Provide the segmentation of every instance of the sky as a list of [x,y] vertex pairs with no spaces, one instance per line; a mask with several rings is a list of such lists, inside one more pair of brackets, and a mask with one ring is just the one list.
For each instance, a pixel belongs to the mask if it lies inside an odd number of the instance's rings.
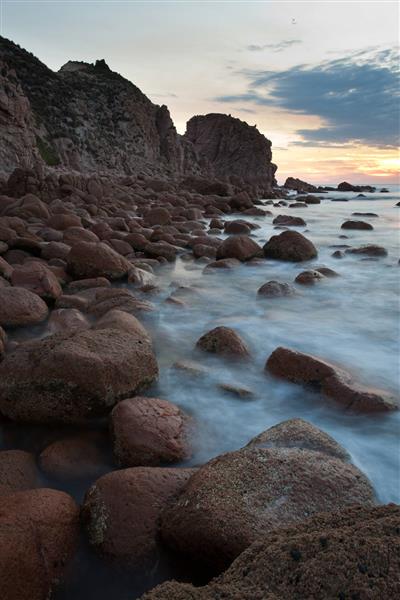
[[193,115],[220,112],[230,114],[254,125],[272,142],[273,160],[278,166],[277,178],[282,184],[287,176],[296,176],[311,182],[328,184],[343,181],[383,184],[395,182],[400,165],[398,146],[399,134],[399,5],[398,1],[338,0],[297,1],[245,0],[145,0],[0,0],[0,32],[34,54],[52,69],[57,70],[68,60],[94,61],[103,57],[109,66],[133,82],[156,104],[167,104],[178,131],[183,134],[188,119]]

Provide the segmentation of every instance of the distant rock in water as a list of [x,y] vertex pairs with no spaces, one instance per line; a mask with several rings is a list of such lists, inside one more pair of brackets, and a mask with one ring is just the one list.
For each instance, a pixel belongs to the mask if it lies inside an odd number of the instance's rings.
[[284,187],[288,189],[295,190],[302,193],[306,192],[309,193],[313,193],[318,191],[318,188],[313,185],[299,179],[298,178],[288,177],[285,182]]
[[372,193],[376,191],[376,188],[368,185],[362,186],[355,186],[347,182],[343,182],[338,185],[337,189],[338,191],[351,192],[368,192]]

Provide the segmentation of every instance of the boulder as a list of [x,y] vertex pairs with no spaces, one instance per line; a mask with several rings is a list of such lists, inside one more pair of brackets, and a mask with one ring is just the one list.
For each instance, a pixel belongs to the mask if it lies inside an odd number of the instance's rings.
[[24,288],[16,287],[0,287],[0,326],[7,328],[11,327],[31,325],[44,321],[48,315],[48,309],[46,304],[39,296]]
[[251,230],[251,228],[245,221],[241,220],[235,220],[233,221],[228,221],[226,222],[224,227],[225,233],[230,234],[246,234],[246,235],[250,234]]
[[204,587],[195,587],[189,584],[170,581],[158,586],[143,596],[141,600],[215,600],[220,598],[226,600],[278,600],[300,598],[304,599],[393,598],[398,596],[400,590],[399,581],[400,577],[398,557],[399,545],[400,508],[394,504],[372,508],[359,506],[346,507],[327,513],[321,513],[290,527],[267,532],[237,559],[227,571]]
[[38,489],[14,493],[1,499],[0,522],[0,597],[5,600],[46,600],[52,596],[55,589],[62,579],[77,548],[79,532],[79,508],[73,499],[64,492],[48,489]]
[[347,220],[341,225],[341,229],[354,230],[373,230],[373,226],[367,222],[354,220]]
[[25,263],[25,265],[16,267],[13,271],[11,278],[12,285],[18,287],[26,289],[47,301],[55,301],[62,293],[62,288],[57,278],[50,269],[43,264],[39,262],[30,261],[29,263]]
[[259,245],[246,235],[235,235],[229,237],[225,240],[222,243],[218,248],[217,253],[217,259],[224,259],[233,258],[243,262],[262,255],[262,250]]
[[306,222],[300,217],[298,217],[287,215],[279,215],[271,222],[275,225],[286,226],[306,226]]
[[195,560],[220,570],[226,567],[251,544],[276,528],[298,523],[306,517],[322,511],[328,511],[356,504],[373,506],[376,501],[372,486],[364,475],[354,466],[327,453],[295,447],[262,448],[250,447],[216,457],[200,468],[191,478],[175,502],[164,510],[161,519],[161,532],[163,540],[171,548]]
[[151,345],[151,338],[149,333],[136,317],[122,310],[112,309],[107,312],[97,321],[93,327],[94,330],[111,329],[116,329],[128,333],[134,337],[139,341],[145,342]]
[[60,308],[52,311],[47,325],[51,333],[56,333],[62,331],[68,331],[88,329],[90,328],[90,323],[84,314],[76,308]]
[[68,270],[75,279],[80,279],[101,277],[105,277],[109,279],[119,279],[127,275],[132,266],[130,262],[104,243],[77,242],[71,249],[67,259]]
[[197,348],[210,353],[237,358],[243,358],[248,357],[250,353],[248,347],[238,334],[231,328],[221,326],[213,329],[204,334],[199,339],[196,344]]
[[118,400],[131,396],[157,378],[158,370],[156,359],[148,341],[118,329],[110,328],[105,329],[58,333],[46,338],[25,343],[12,352],[8,353],[0,365],[0,412],[14,420],[38,422],[56,422],[75,423],[107,413]]
[[388,255],[387,251],[384,247],[377,245],[362,245],[364,246],[348,248],[345,251],[346,254],[353,254],[365,256],[380,257],[384,257]]
[[272,280],[267,282],[260,287],[257,292],[258,296],[262,297],[275,298],[288,296],[292,296],[296,293],[294,288],[291,284],[279,282]]
[[398,409],[398,400],[391,394],[381,390],[363,387],[353,381],[350,374],[338,367],[317,357],[279,346],[267,360],[265,369],[273,375],[295,383],[301,383],[314,387],[324,395],[348,409],[360,412],[384,412]]
[[91,545],[97,553],[109,562],[141,571],[151,569],[156,566],[162,550],[159,545],[158,528],[160,512],[179,492],[194,472],[194,469],[185,469],[139,467],[115,471],[105,475],[95,482],[86,495],[82,510],[82,519]]
[[48,476],[56,479],[63,480],[85,478],[92,478],[100,476],[107,466],[107,462],[105,454],[100,445],[100,436],[96,436],[93,433],[89,434],[71,437],[58,440],[52,443],[43,450],[39,457],[39,462],[41,470]]
[[317,251],[313,243],[300,233],[295,231],[285,231],[280,234],[271,237],[267,243],[263,246],[264,255],[268,258],[294,262],[301,262],[317,257]]
[[249,442],[246,447],[251,448],[300,448],[320,452],[347,461],[350,457],[346,450],[329,435],[309,422],[299,418],[294,418],[282,422],[272,427],[258,435]]
[[0,496],[4,496],[16,492],[30,489],[38,487],[39,480],[38,473],[34,456],[30,453],[20,450],[4,450],[0,452]]
[[319,281],[325,278],[325,276],[317,270],[307,270],[298,274],[295,279],[295,282],[302,285],[313,285]]
[[114,408],[111,414],[111,430],[114,443],[114,455],[117,462],[120,466],[130,467],[141,466],[157,466],[167,463],[179,462],[190,456],[190,450],[188,438],[189,418],[177,406],[168,401],[156,398],[136,397],[121,401]]

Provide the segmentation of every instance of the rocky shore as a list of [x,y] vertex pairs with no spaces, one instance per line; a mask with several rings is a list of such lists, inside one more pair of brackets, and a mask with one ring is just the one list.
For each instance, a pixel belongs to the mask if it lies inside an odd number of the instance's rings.
[[[346,450],[330,434],[302,418],[287,419],[267,429],[260,420],[258,436],[201,464],[192,462],[199,424],[192,414],[170,398],[157,397],[157,385],[163,373],[159,349],[163,332],[154,317],[161,302],[171,308],[171,321],[189,319],[187,309],[199,290],[178,283],[166,289],[163,276],[178,261],[200,270],[204,279],[244,268],[260,269],[267,281],[253,293],[259,303],[305,298],[326,281],[341,282],[336,270],[316,264],[320,247],[306,236],[307,219],[289,213],[322,202],[317,188],[300,189],[303,182],[293,179],[299,193],[276,187],[270,144],[258,131],[225,114],[193,118],[184,137],[177,135],[166,107],[155,107],[139,90],[109,70],[106,64],[70,63],[57,75],[23,51],[2,39],[2,88],[0,125],[7,134],[0,144],[4,177],[0,182],[0,561],[0,598],[15,600],[75,599],[104,596],[103,572],[111,572],[109,598],[188,599],[393,598],[400,594],[398,505],[379,506],[379,493]],[[258,379],[293,386],[299,394],[312,393],[315,402],[354,419],[383,419],[400,407],[392,390],[371,388],[346,366],[297,349],[276,344],[257,373]],[[203,332],[192,344],[192,353],[170,366],[188,377],[188,392],[210,363],[258,370],[251,345],[228,320]],[[137,140],[118,154],[110,153],[122,129],[113,121],[113,131],[94,132],[91,113],[83,124],[84,137],[74,141],[71,121],[67,120],[62,135],[56,136],[57,114],[80,109],[84,118],[93,88],[103,100],[110,85],[122,86],[110,113],[128,112],[125,141]],[[342,229],[366,232],[372,243],[331,249],[336,258],[383,259],[388,251],[374,242],[371,216],[343,221]],[[286,282],[268,279],[268,266],[278,261],[305,269]],[[252,391],[233,384],[228,377],[217,384],[238,403],[252,396]],[[262,244],[254,238],[260,221],[270,221],[276,232]],[[60,103],[41,108],[43,80]],[[45,164],[43,140],[58,154],[60,165]],[[42,142],[38,142],[34,114],[42,113]],[[86,144],[91,131],[102,153]],[[90,574],[90,560],[97,566]]]

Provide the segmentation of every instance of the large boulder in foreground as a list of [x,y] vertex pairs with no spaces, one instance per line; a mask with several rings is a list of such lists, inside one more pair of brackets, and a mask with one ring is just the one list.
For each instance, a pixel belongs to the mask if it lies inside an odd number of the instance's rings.
[[7,328],[11,327],[31,325],[39,323],[45,320],[48,315],[48,308],[45,302],[37,295],[26,289],[17,287],[0,287],[0,326]]
[[136,397],[121,401],[114,408],[111,414],[111,427],[114,444],[114,455],[119,465],[128,467],[141,466],[156,466],[166,463],[178,462],[189,457],[190,453],[188,436],[189,418],[173,403],[158,398]]
[[240,556],[225,573],[204,587],[194,587],[189,584],[166,582],[143,596],[143,600],[248,600],[331,599],[378,599],[399,597],[400,591],[399,542],[400,507],[393,504],[371,508],[359,506],[346,507],[330,513],[321,513],[298,524],[285,529],[279,529],[271,533],[263,532],[262,537]]
[[174,497],[186,483],[195,470],[185,469],[138,467],[111,472],[96,481],[86,495],[82,511],[82,516],[90,544],[98,554],[111,563],[140,570],[144,568],[150,569],[156,566],[161,552],[158,537],[158,529],[160,512]]
[[13,352],[8,354],[0,364],[0,411],[11,419],[32,422],[78,422],[107,413],[119,399],[130,396],[156,379],[158,372],[156,359],[148,341],[118,329],[105,329],[58,333],[46,338],[23,344]]
[[312,386],[319,390],[326,396],[349,409],[360,412],[385,412],[399,408],[398,400],[390,393],[376,389],[364,387],[354,382],[350,374],[333,364],[314,356],[279,346],[269,357],[265,367],[267,371],[276,376],[295,383],[300,383]]
[[67,265],[69,273],[76,279],[80,279],[101,277],[105,277],[112,280],[121,278],[127,275],[132,266],[130,262],[106,244],[102,243],[94,243],[81,241],[75,244],[71,249],[67,257]]
[[313,243],[300,233],[295,231],[285,231],[280,234],[271,237],[268,242],[264,245],[263,249],[265,257],[273,259],[295,262],[302,262],[317,257],[317,251]]
[[375,505],[374,491],[368,480],[355,466],[324,452],[295,447],[262,448],[255,446],[218,456],[204,465],[193,475],[175,503],[163,512],[161,527],[162,538],[170,547],[218,570],[224,568],[253,542],[276,528],[300,522],[307,516],[323,511],[328,511],[354,504]]
[[222,242],[222,243],[218,248],[216,258],[218,259],[224,259],[233,258],[243,262],[247,261],[258,256],[262,256],[262,249],[256,242],[246,235],[232,235]]
[[39,489],[15,493],[1,499],[0,514],[0,598],[10,600],[46,600],[51,597],[53,591],[62,578],[70,561],[74,555],[77,546],[79,533],[79,508],[73,499],[64,492],[47,489]]
[[349,460],[349,453],[329,435],[310,423],[300,418],[295,418],[287,420],[276,425],[263,432],[251,440],[247,446],[250,448],[299,448],[321,452],[340,459],[345,460]]

